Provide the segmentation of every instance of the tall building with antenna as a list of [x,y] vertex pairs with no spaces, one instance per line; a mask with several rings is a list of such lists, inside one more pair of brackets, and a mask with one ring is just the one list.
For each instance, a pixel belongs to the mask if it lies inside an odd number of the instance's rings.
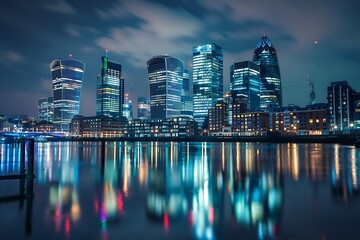
[[122,66],[118,63],[112,62],[108,60],[107,54],[101,58],[101,72],[97,79],[97,86],[96,115],[99,116],[114,117],[118,117],[123,116],[124,92],[124,80],[122,77]]
[[57,59],[51,62],[50,67],[51,74],[53,85],[53,105],[54,109],[53,116],[53,120],[54,126],[56,131],[69,132],[71,120],[74,116],[79,114],[80,110],[80,101],[81,89],[85,68],[85,64],[82,62],[74,59],[68,58],[70,59]]
[[253,61],[260,66],[260,108],[268,108],[273,106],[277,107],[282,107],[282,89],[280,71],[278,59],[277,55],[276,50],[273,45],[269,38],[264,34],[259,41],[254,51],[253,57]]

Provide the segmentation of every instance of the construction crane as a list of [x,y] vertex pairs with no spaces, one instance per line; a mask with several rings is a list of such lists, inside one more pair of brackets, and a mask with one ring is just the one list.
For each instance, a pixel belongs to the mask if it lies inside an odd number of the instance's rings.
[[308,82],[307,82],[311,89],[311,91],[309,95],[310,99],[310,104],[314,104],[315,102],[316,95],[314,89],[314,81],[311,79],[309,74],[306,76],[309,78]]

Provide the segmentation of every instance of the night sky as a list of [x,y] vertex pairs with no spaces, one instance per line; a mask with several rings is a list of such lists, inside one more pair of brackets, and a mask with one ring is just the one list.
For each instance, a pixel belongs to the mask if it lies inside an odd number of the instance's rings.
[[196,0],[124,1],[106,0],[102,1],[38,0],[26,1],[15,0],[0,2],[0,74],[1,78],[0,99],[0,114],[8,115],[22,113],[37,117],[37,98],[52,96],[49,63],[56,58],[67,58],[71,53],[74,58],[86,63],[86,70],[82,88],[81,105],[81,114],[86,116],[95,115],[96,95],[96,78],[100,71],[100,58],[108,48],[109,60],[122,64],[125,81],[125,91],[129,93],[131,101],[136,102],[138,96],[149,96],[149,87],[147,77],[146,61],[157,55],[166,54],[180,58],[186,62],[187,67],[191,72],[192,47],[212,42],[222,46],[224,53],[224,89],[229,92],[229,66],[234,61],[252,60],[253,50],[263,34],[268,36],[277,50],[282,80],[284,105],[293,104],[304,106],[309,102],[310,87],[307,83],[310,78],[315,84],[316,102],[326,102],[326,87],[333,81],[347,80],[354,89],[360,91],[360,78],[358,73],[360,68],[360,26],[360,1],[316,1],[312,0],[294,1],[285,0],[281,1],[261,0],[250,1],[236,0]]

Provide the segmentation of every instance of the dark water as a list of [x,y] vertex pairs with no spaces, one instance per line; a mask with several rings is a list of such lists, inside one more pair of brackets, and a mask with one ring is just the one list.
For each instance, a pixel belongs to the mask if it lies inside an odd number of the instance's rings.
[[[35,165],[34,196],[23,201],[0,201],[0,239],[191,239],[360,239],[360,150],[351,146],[318,144],[223,143],[133,143],[129,142],[107,143],[103,151],[99,142],[64,142],[60,143],[37,143],[35,151]],[[2,144],[0,148],[0,175],[19,173],[20,165],[20,150],[18,146]],[[19,180],[0,181],[0,197],[17,194],[19,190]]]

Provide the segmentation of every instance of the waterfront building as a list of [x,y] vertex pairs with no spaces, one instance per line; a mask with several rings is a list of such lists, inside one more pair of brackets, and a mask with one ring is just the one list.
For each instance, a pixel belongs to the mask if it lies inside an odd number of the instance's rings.
[[150,105],[151,119],[162,119],[174,117],[179,117],[181,109],[181,97],[182,85],[184,73],[184,62],[178,58],[173,57],[169,56],[162,56],[157,56],[147,61],[147,65],[150,89]]
[[258,112],[245,112],[239,113],[235,115],[232,130],[240,135],[245,136],[252,136],[257,135],[255,136],[267,135],[270,128],[269,125],[270,124],[269,120],[269,116],[270,116],[269,112],[262,112],[256,111]]
[[263,35],[257,45],[254,51],[253,58],[253,62],[260,66],[260,108],[267,108],[275,106],[280,107],[282,106],[282,91],[280,71],[278,59],[277,55],[276,50],[273,45],[269,38],[265,35]]
[[101,72],[97,79],[97,87],[96,110],[96,116],[118,117],[123,115],[124,93],[124,80],[122,77],[122,66],[117,63],[109,61],[107,56],[103,56],[101,59]]
[[230,66],[230,92],[234,100],[238,98],[244,99],[245,97],[247,101],[247,107],[248,111],[254,111],[260,108],[260,66],[255,64],[254,62],[248,61],[241,62],[236,62]]
[[98,116],[94,116],[86,117],[78,115],[72,119],[71,124],[71,135],[81,137],[120,137],[125,136],[127,122],[126,118],[122,116],[118,117]]
[[328,134],[329,127],[328,122],[328,113],[327,104],[315,104],[309,105],[304,108],[298,107],[300,106],[291,105],[285,108],[278,109],[278,111],[274,112],[270,112],[270,131],[275,132],[281,135],[324,135]]
[[41,121],[53,122],[53,97],[43,97],[45,98],[40,98],[38,101],[38,119]]
[[197,128],[197,124],[194,119],[190,118],[180,117],[175,118],[159,119],[146,120],[136,119],[129,122],[127,129],[127,133],[129,137],[188,137],[196,135]]
[[360,127],[360,94],[359,92],[355,92],[353,95],[354,109],[354,127],[355,129],[359,129]]
[[129,98],[129,94],[128,93],[124,95],[125,97],[123,98],[125,98],[123,106],[123,116],[127,118],[129,121],[133,119],[133,115],[132,102]]
[[239,132],[241,128],[242,121],[241,118],[241,114],[246,112],[247,108],[247,99],[245,98],[237,98],[236,100],[235,98],[232,104],[232,121],[231,125],[232,127],[232,131],[237,132]]
[[190,82],[189,71],[185,69],[184,71],[182,84],[181,97],[181,105],[180,116],[183,117],[188,117],[192,118],[193,116],[193,104],[192,97],[190,93]]
[[351,130],[354,126],[354,108],[355,110],[354,101],[354,97],[356,96],[356,92],[350,86],[347,81],[338,81],[336,82],[332,82],[330,86],[328,86],[327,91],[327,96],[330,116],[330,130],[336,131]]
[[213,43],[199,46],[193,48],[193,112],[194,118],[198,123],[199,128],[203,128],[205,120],[208,115],[208,110],[215,106],[218,100],[223,97],[223,52],[220,46]]
[[228,127],[227,117],[228,111],[227,112],[228,104],[221,100],[214,106],[214,107],[208,110],[209,132],[209,133],[218,132],[222,132],[225,127]]
[[81,88],[85,69],[85,65],[83,62],[73,59],[57,59],[52,61],[50,65],[51,74],[53,85],[53,98],[54,114],[53,120],[56,131],[69,132],[71,120],[74,116],[79,114],[80,108],[80,100]]
[[234,103],[233,98],[230,92],[225,92],[223,96],[223,102],[227,103],[226,104],[225,124],[227,127],[231,127],[232,125],[232,111],[233,101]]
[[54,124],[52,122],[44,121],[40,121],[35,124],[35,131],[38,132],[54,132],[55,128],[54,130]]
[[150,99],[146,97],[138,97],[138,102],[137,106],[138,106],[137,114],[137,118],[140,119],[144,120],[146,119],[150,119]]

